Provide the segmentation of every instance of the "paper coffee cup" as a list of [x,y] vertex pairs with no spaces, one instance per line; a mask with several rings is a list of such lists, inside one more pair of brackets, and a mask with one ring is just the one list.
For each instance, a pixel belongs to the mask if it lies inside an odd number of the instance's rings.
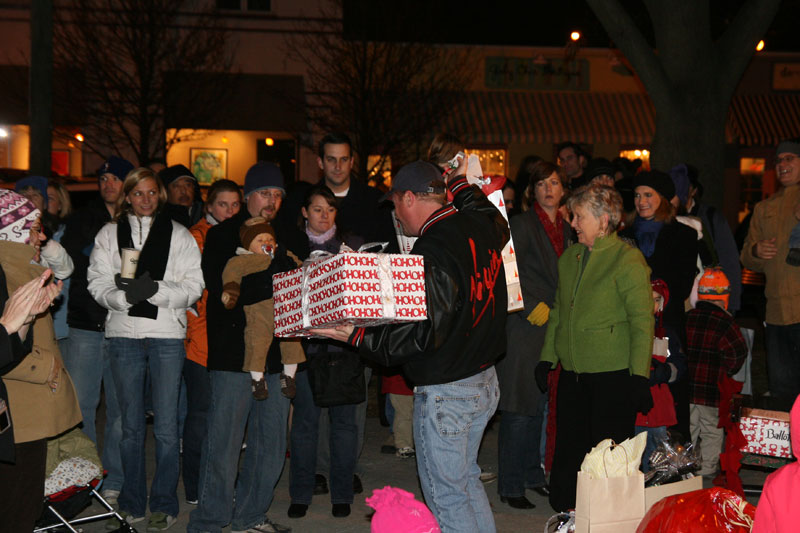
[[121,251],[121,277],[131,279],[135,278],[135,277],[140,251],[132,248],[123,248]]

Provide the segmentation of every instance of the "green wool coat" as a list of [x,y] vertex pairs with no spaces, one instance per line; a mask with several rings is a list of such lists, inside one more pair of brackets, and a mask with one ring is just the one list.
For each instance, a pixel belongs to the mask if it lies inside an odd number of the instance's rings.
[[551,312],[541,359],[555,364],[560,362],[565,370],[580,373],[594,373],[628,369],[633,374],[649,377],[654,329],[653,301],[650,280],[650,269],[640,251],[618,238],[615,232],[607,236],[597,238],[584,268],[584,255],[589,251],[584,244],[575,244],[564,252],[558,262],[559,280],[554,307]]

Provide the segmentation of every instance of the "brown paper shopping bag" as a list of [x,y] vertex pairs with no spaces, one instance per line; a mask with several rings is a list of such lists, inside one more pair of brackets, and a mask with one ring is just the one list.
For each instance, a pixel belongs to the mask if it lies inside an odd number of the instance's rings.
[[627,477],[595,478],[583,472],[578,472],[575,516],[576,524],[576,533],[634,533],[645,512],[645,500],[644,475],[637,470]]

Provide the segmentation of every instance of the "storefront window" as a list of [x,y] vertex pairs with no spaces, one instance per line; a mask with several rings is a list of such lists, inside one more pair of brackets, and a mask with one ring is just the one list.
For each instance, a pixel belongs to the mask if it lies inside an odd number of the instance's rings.
[[391,187],[391,177],[392,165],[391,156],[371,155],[367,158],[368,180],[371,184],[380,187],[384,185],[387,189]]
[[487,149],[471,148],[467,148],[466,151],[467,156],[474,154],[478,156],[481,166],[482,171],[484,175],[501,175],[506,176],[507,162],[507,153],[505,149],[501,148],[491,148]]
[[740,213],[740,220],[744,218],[763,197],[763,180],[766,161],[764,158],[758,158],[744,157],[740,159],[741,189],[740,205],[742,210]]
[[650,170],[650,153],[648,149],[642,148],[632,148],[630,149],[624,149],[619,151],[619,156],[626,158],[632,161],[639,159],[642,161],[642,170]]

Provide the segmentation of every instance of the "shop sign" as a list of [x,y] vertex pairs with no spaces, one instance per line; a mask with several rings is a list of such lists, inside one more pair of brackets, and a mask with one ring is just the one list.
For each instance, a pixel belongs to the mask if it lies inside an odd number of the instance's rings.
[[800,63],[775,63],[773,66],[773,90],[800,90]]
[[485,61],[485,86],[489,89],[556,90],[589,91],[589,61],[585,59],[575,59],[567,61],[561,58],[553,58],[541,59],[513,57],[487,57]]

